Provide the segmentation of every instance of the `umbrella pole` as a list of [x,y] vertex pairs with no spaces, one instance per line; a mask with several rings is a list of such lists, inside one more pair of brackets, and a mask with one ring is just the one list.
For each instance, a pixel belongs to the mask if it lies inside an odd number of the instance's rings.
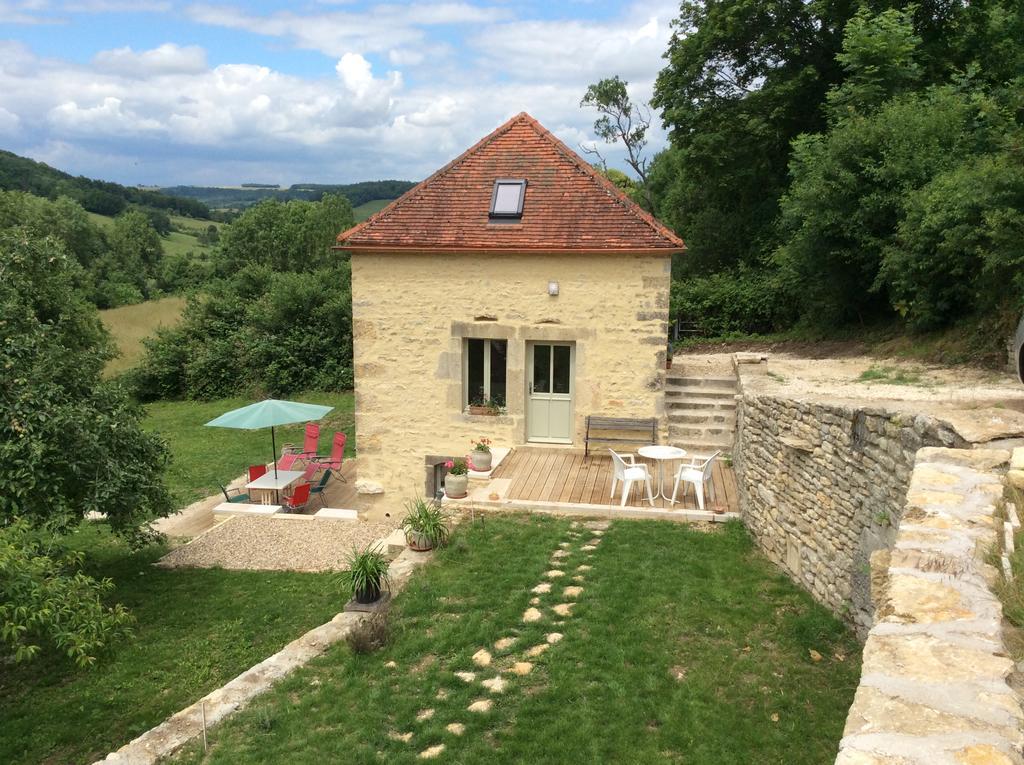
[[277,454],[276,445],[275,430],[273,426],[271,428],[272,438],[272,442],[273,456],[275,479],[277,476]]

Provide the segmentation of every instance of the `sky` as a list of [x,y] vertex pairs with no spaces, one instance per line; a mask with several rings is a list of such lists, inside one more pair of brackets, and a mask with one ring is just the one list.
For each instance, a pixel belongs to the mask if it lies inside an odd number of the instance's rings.
[[[446,163],[517,112],[527,111],[575,150],[593,141],[594,112],[578,105],[588,85],[612,74],[627,80],[634,100],[649,100],[678,11],[678,2],[606,2],[602,0],[491,0],[487,2],[361,2],[354,0],[226,3],[165,0],[0,0],[0,148],[37,159],[69,173],[130,184],[343,183],[390,178],[419,180]],[[650,153],[664,146],[665,137],[656,114]],[[611,166],[623,167],[621,146],[604,151]]]

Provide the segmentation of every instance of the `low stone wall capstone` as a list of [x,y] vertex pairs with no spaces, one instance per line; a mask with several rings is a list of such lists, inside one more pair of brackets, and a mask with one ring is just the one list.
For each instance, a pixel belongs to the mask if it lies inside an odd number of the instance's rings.
[[743,519],[763,552],[822,603],[847,619],[863,638],[872,625],[874,609],[871,596],[870,557],[874,551],[891,547],[902,515],[915,453],[924,446],[965,446],[965,442],[949,425],[930,417],[850,405],[837,405],[765,395],[744,394],[739,400],[735,465]]
[[878,609],[864,647],[861,680],[847,718],[836,765],[963,765],[968,764],[1008,765],[1024,763],[1024,716],[1019,695],[1009,682],[1015,666],[1004,645],[1001,603],[991,589],[999,574],[984,558],[997,542],[996,507],[1003,493],[1002,474],[1010,457],[1007,451],[925,448],[918,451],[902,518],[891,551],[881,551],[873,557]]

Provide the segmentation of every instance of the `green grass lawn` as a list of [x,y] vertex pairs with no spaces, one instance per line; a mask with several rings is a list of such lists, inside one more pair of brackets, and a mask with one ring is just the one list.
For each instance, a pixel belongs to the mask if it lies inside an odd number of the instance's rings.
[[107,375],[120,373],[136,365],[144,353],[143,339],[152,336],[159,326],[171,326],[179,321],[186,302],[185,298],[178,296],[172,296],[137,304],[100,311],[100,318],[110,333],[121,355],[108,362],[105,371]]
[[[441,759],[462,763],[775,763],[816,765],[832,761],[859,676],[859,646],[850,632],[757,552],[738,523],[710,535],[668,522],[631,521],[615,523],[589,560],[576,540],[563,568],[571,573],[584,559],[591,567],[572,615],[557,627],[549,610],[541,622],[525,625],[520,618],[559,541],[567,539],[569,521],[547,517],[489,518],[457,533],[451,545],[397,597],[392,616],[393,642],[377,654],[355,655],[342,643],[289,678],[210,734],[211,751],[204,756],[198,743],[178,757],[186,763],[413,763],[422,750],[442,742],[447,748]],[[505,675],[510,686],[498,696],[454,677],[453,671],[477,670],[477,681],[492,677],[555,629],[565,637],[538,657],[530,675]],[[495,666],[485,671],[473,665],[472,654],[506,636],[518,636],[509,656],[496,651]],[[485,715],[465,711],[472,700],[491,697],[495,707]],[[557,604],[564,577],[542,599],[541,608]],[[460,738],[445,730],[452,722],[466,725]],[[433,708],[432,718],[417,722],[418,712]],[[408,744],[392,736],[412,732]]]
[[[239,397],[205,402],[189,401],[162,401],[146,405],[147,415],[143,422],[144,429],[161,434],[168,442],[172,455],[172,461],[167,474],[167,482],[179,506],[184,506],[196,500],[217,492],[219,483],[227,483],[244,472],[248,465],[270,461],[272,457],[270,429],[252,431],[205,427],[204,423],[227,411],[253,403],[254,399]],[[294,400],[336,407],[320,422],[321,430],[320,453],[329,452],[333,431],[344,430],[348,435],[345,454],[354,456],[354,398],[352,392],[295,394]],[[285,442],[302,444],[305,424],[275,428],[278,451]]]
[[148,565],[164,552],[159,546],[133,554],[101,528],[88,525],[71,540],[73,547],[87,551],[89,573],[112,578],[117,585],[112,599],[127,606],[137,620],[134,638],[117,644],[90,669],[81,670],[53,655],[28,664],[0,667],[0,761],[6,764],[69,763],[91,762],[123,744],[275,652],[307,630],[330,619],[344,600],[327,575],[209,570],[164,570]]

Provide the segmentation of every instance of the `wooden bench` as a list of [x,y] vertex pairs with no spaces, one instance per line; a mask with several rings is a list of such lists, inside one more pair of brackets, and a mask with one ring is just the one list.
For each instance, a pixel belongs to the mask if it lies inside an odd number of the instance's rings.
[[656,418],[643,419],[629,418],[620,418],[590,415],[586,419],[585,450],[585,458],[589,456],[589,447],[591,442],[610,443],[627,443],[647,445],[657,443],[658,422]]

